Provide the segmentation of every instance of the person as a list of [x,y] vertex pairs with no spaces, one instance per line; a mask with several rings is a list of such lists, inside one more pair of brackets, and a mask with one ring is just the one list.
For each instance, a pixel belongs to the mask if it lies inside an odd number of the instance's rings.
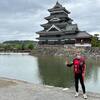
[[84,80],[86,68],[85,60],[83,56],[81,56],[81,54],[79,52],[75,55],[77,56],[73,59],[72,63],[69,64],[68,58],[66,62],[66,63],[68,67],[71,67],[73,64],[74,70],[74,74],[75,82],[75,86],[76,92],[75,97],[78,97],[79,93],[79,89],[78,91],[79,88],[78,83],[79,85],[79,81],[80,81],[83,92],[83,95],[84,99],[88,99],[87,98],[85,87]]

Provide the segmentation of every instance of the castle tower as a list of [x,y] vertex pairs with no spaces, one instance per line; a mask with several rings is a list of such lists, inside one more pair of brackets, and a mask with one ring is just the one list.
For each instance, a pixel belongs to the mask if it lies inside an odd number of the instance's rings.
[[73,24],[72,21],[73,21],[69,16],[70,12],[63,7],[59,2],[56,2],[56,5],[52,8],[47,10],[50,12],[50,16],[44,18],[48,21],[46,24],[44,24],[40,25],[44,28],[42,31],[37,32],[38,35],[39,33],[39,38],[38,38],[40,46],[41,45],[46,45],[44,44],[51,45],[63,45],[67,44],[65,45],[69,44],[77,46],[91,46],[90,41],[91,43],[91,34],[90,36],[87,32],[83,31],[80,31],[78,28],[77,24]]

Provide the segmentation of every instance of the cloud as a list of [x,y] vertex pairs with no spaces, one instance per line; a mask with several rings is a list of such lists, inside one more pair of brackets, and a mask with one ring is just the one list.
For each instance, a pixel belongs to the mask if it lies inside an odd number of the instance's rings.
[[[49,11],[48,13],[47,9],[51,8],[55,5],[56,1],[56,0],[20,0],[0,0],[0,41],[3,41],[13,39],[25,39],[34,40],[34,39],[39,36],[36,33],[36,32],[42,30],[43,28],[39,25],[48,22],[43,18],[49,15]],[[85,30],[90,33],[99,33],[100,31],[100,19],[99,21],[100,15],[99,11],[100,7],[100,1],[98,0],[63,0],[59,0],[62,5],[72,13],[69,16],[75,21],[72,23],[77,23],[79,27],[79,29],[84,30]]]
[[[40,16],[44,15],[44,14],[46,10],[44,10],[46,6],[47,6],[46,2],[43,4],[46,4],[46,5],[44,5],[42,4],[41,0],[40,1],[41,3],[38,2],[33,0],[9,0],[11,1],[7,0],[4,0],[0,1],[0,6],[1,4],[0,9],[0,34],[3,34],[1,35],[0,36],[0,41],[4,40],[13,39],[20,39],[25,38],[25,40],[27,36],[27,39],[35,39],[35,36],[38,36],[34,33],[37,31],[39,31],[39,29],[43,29],[40,26],[40,25],[42,22],[42,20]],[[25,34],[22,38],[21,34],[23,33]],[[17,34],[15,34],[16,32],[17,30]],[[31,36],[29,35],[30,33],[31,35]]]
[[93,1],[95,0],[75,0],[75,1],[68,4],[67,3],[65,4],[66,8],[69,8],[72,13],[71,12],[71,16],[74,20],[76,24],[77,23],[80,29],[85,30],[86,30],[91,33],[91,32],[95,31],[100,32],[100,28],[99,19],[100,15],[99,11],[100,7],[100,1],[98,0]]

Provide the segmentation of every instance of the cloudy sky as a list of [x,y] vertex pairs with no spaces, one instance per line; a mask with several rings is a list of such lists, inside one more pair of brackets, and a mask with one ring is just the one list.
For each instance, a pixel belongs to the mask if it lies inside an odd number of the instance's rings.
[[[57,0],[0,0],[0,43],[1,41],[10,40],[35,40],[35,39],[37,36],[35,32],[42,30],[42,26],[41,28],[40,24],[43,24],[47,22],[44,18],[44,17],[49,16],[49,11],[48,13],[47,9],[52,8],[55,4]],[[58,0],[64,7],[72,13],[69,16],[75,21],[72,23],[77,23],[80,30],[85,30],[91,34],[96,33],[100,33],[100,0]]]

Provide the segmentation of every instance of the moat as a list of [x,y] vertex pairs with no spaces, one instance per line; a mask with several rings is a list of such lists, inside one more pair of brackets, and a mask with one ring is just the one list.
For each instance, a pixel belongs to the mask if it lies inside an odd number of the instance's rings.
[[[31,56],[26,53],[0,53],[0,77],[12,78],[13,79],[21,80],[34,83],[37,84],[44,84],[59,87],[67,87],[72,88],[74,87],[73,70],[72,68],[67,68],[65,65],[65,58],[61,57],[46,56],[42,57],[43,56],[37,57]],[[99,92],[100,94],[100,64],[99,59],[95,60],[96,59],[87,59],[86,63],[87,63],[86,77],[85,80],[87,91],[94,92]]]

